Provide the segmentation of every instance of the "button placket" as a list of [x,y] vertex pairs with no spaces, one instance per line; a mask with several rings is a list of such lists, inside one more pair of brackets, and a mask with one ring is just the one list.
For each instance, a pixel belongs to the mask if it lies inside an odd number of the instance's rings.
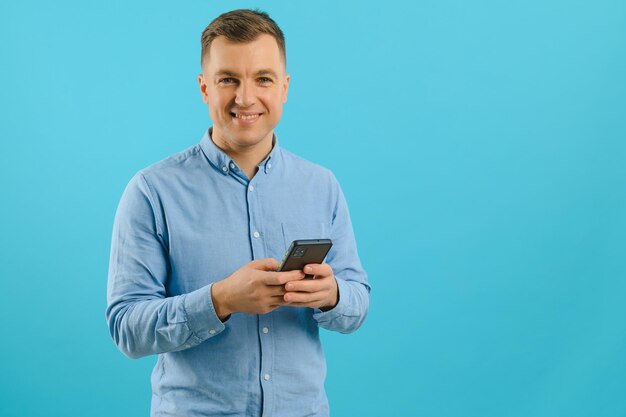
[[273,329],[273,313],[258,316],[258,324],[259,338],[261,350],[261,361],[260,376],[263,389],[264,404],[267,408],[264,406],[264,412],[269,412],[272,408],[274,393],[273,381],[276,376],[274,373],[275,353],[275,342],[270,329]]

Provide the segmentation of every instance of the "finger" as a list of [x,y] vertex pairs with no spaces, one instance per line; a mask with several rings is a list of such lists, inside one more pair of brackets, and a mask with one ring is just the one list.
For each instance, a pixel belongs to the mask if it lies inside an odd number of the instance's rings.
[[270,285],[272,286],[267,286],[268,292],[268,296],[273,297],[281,297],[287,292],[282,285]]
[[283,306],[287,306],[291,305],[291,302],[288,302],[284,300],[284,295],[279,296],[273,297],[272,297],[270,301],[270,306],[274,307],[274,306],[278,307]]
[[303,279],[305,275],[301,270],[293,270],[295,271],[275,272],[267,273],[267,276],[264,282],[268,285],[283,285],[288,282]]
[[281,306],[279,305],[270,305],[265,309],[264,309],[259,313],[262,314],[267,314],[275,310]]
[[261,259],[252,261],[250,264],[254,269],[257,269],[267,271],[274,271],[278,268],[279,264],[278,263],[275,259],[271,258],[264,258],[266,259]]
[[319,293],[294,292],[293,292],[287,292],[283,297],[285,302],[291,303],[289,305],[295,305],[299,303],[310,303],[321,302],[324,298],[323,294]]
[[284,287],[286,291],[295,292],[315,292],[322,291],[329,288],[328,280],[320,279],[315,280],[302,280],[287,282]]
[[274,297],[268,297],[265,301],[267,306],[271,308],[272,310],[282,306],[288,305],[290,303],[285,302],[283,296],[276,296]]
[[286,303],[284,299],[284,293],[283,295],[279,295],[270,297],[269,304],[272,306],[276,306],[285,305]]
[[323,263],[325,264],[309,264],[304,267],[304,272],[307,274],[314,275],[317,277],[333,276],[333,271],[329,264]]
[[295,307],[305,307],[316,308],[320,308],[323,306],[323,302],[321,300],[317,301],[304,303],[289,303],[290,306]]

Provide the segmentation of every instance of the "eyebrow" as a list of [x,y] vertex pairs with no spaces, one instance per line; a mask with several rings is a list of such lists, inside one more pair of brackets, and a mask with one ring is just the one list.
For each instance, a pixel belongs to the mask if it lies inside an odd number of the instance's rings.
[[234,77],[238,77],[238,74],[228,70],[220,70],[215,73],[216,76],[225,76]]
[[[278,78],[277,74],[272,70],[270,69],[262,69],[257,71],[254,75],[255,77],[269,75],[275,78]],[[239,74],[229,70],[218,70],[215,75],[218,76],[236,77],[240,77]]]
[[260,76],[269,75],[275,78],[278,78],[277,74],[272,70],[270,69],[264,69],[257,71],[255,74],[255,76]]

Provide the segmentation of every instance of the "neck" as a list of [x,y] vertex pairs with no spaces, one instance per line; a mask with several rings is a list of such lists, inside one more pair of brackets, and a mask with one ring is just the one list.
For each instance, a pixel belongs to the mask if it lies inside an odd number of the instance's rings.
[[257,143],[249,145],[243,146],[221,138],[220,135],[213,132],[212,139],[215,145],[231,157],[251,180],[258,170],[258,166],[267,156],[271,151],[273,147],[273,132],[270,132],[267,136]]

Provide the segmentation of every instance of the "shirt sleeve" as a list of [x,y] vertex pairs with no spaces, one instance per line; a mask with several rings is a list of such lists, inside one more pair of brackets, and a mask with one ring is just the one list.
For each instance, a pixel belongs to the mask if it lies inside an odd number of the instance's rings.
[[336,179],[332,175],[335,202],[334,206],[333,219],[331,226],[331,237],[333,245],[325,261],[332,267],[338,285],[339,295],[338,304],[332,309],[325,311],[314,309],[314,318],[322,328],[343,333],[350,333],[356,331],[362,324],[366,318],[369,307],[369,295],[371,290],[366,273],[362,266],[358,256],[356,243],[348,208],[344,195]]
[[154,199],[144,176],[140,171],[129,183],[120,201],[114,221],[108,279],[106,318],[111,336],[120,350],[129,357],[138,358],[146,355],[183,350],[194,346],[224,330],[225,326],[218,317],[212,303],[211,284],[189,293],[166,298],[165,284],[170,270],[168,251],[162,220],[155,209]]

